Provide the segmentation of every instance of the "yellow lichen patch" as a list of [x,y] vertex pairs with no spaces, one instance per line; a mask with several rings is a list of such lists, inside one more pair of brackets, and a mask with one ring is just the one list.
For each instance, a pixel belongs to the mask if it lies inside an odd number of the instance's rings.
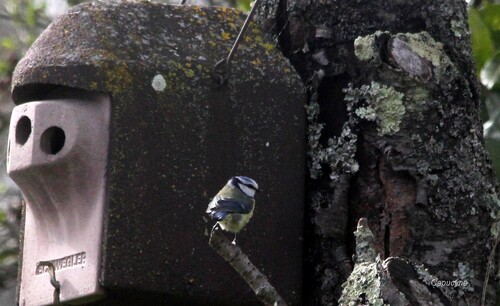
[[219,18],[223,19],[227,22],[234,22],[234,13],[238,13],[238,11],[236,11],[233,9],[226,7],[222,7],[221,9],[220,7],[221,14],[218,15]]
[[111,66],[104,70],[106,74],[106,81],[105,85],[106,89],[115,94],[119,94],[128,89],[132,88],[133,78],[128,69],[126,61],[119,64]]
[[183,69],[183,68],[182,64],[179,63],[173,60],[168,60],[167,63],[168,65],[172,67],[172,68]]
[[168,78],[173,80],[177,76],[175,72],[170,72],[167,74]]
[[191,69],[186,69],[185,68],[184,73],[188,78],[193,78],[194,76],[194,71]]
[[89,86],[90,86],[90,89],[95,91],[98,90],[98,83],[94,81],[92,81]]
[[175,91],[174,90],[174,85],[178,84],[177,83],[176,78],[177,80],[177,76],[175,72],[169,72],[166,76],[167,90],[171,92]]
[[231,38],[231,34],[227,32],[225,32],[223,31],[221,35],[224,40],[229,40]]
[[251,61],[252,64],[258,66],[262,64],[261,60],[258,58],[254,59],[256,60]]
[[268,52],[272,51],[275,47],[274,44],[268,43],[261,43],[260,46],[261,46]]
[[111,61],[118,61],[119,59],[117,55],[114,52],[103,49],[98,49],[100,50],[92,50],[92,52],[87,52],[83,53],[86,59],[93,62],[97,62],[97,65],[101,65],[98,63],[104,60]]

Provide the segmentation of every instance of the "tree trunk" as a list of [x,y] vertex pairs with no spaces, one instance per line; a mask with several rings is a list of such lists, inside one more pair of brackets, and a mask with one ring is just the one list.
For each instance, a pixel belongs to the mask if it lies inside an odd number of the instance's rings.
[[[479,109],[480,100],[471,53],[465,0],[424,1],[378,0],[370,1],[316,0],[263,0],[259,12],[259,21],[275,36],[280,47],[301,76],[309,91],[309,99],[306,109],[308,116],[309,167],[308,202],[306,235],[307,255],[304,305],[336,305],[355,262],[351,260],[355,249],[354,230],[359,219],[365,217],[374,235],[374,248],[381,258],[397,257],[410,265],[420,281],[427,276],[416,265],[423,265],[434,279],[444,281],[461,280],[460,286],[443,285],[439,290],[446,293],[444,305],[479,305],[489,257],[498,231],[496,222],[499,204],[494,174],[484,146]],[[404,280],[391,279],[397,289],[412,306],[419,299],[403,288]],[[494,304],[494,286],[490,280],[487,295],[487,304]],[[360,303],[370,303],[365,293],[358,296]]]

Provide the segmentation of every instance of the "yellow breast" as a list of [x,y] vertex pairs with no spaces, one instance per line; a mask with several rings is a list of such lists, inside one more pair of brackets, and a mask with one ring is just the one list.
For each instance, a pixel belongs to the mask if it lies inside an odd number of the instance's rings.
[[236,213],[228,215],[224,220],[218,222],[222,229],[233,233],[238,233],[249,221],[253,214],[253,210],[251,213],[247,214],[238,214]]

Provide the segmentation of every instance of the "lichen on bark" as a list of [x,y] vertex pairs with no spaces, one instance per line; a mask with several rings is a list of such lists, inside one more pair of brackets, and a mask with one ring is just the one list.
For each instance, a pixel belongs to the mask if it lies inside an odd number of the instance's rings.
[[386,305],[381,297],[382,279],[381,274],[378,272],[382,270],[380,259],[377,255],[374,246],[374,238],[373,234],[368,227],[366,219],[361,219],[354,234],[356,238],[356,246],[355,265],[353,270],[347,281],[343,285],[342,297],[338,300],[340,305],[350,305],[367,304],[377,306]]
[[377,124],[377,130],[380,136],[388,134],[393,134],[399,131],[399,125],[405,113],[405,108],[403,102],[404,95],[393,88],[384,85],[377,82],[372,81],[370,85],[363,85],[359,88],[354,88],[350,87],[345,90],[346,95],[344,99],[347,103],[353,104],[359,102],[364,102],[364,106],[358,107],[354,112],[359,118],[371,121],[375,121]]
[[[309,107],[314,108],[315,114],[309,122],[318,150],[310,150],[309,158],[315,172],[308,184],[309,219],[310,235],[306,239],[310,261],[312,293],[306,305],[334,305],[340,296],[338,289],[345,274],[339,266],[328,261],[336,259],[333,250],[345,247],[344,259],[353,253],[351,234],[359,217],[366,217],[374,235],[376,251],[384,258],[399,256],[417,264],[424,264],[430,274],[441,280],[468,279],[474,291],[449,288],[456,305],[479,301],[481,288],[493,239],[491,231],[497,233],[496,223],[499,207],[494,199],[496,195],[496,183],[489,159],[483,145],[481,122],[479,116],[479,93],[475,78],[466,19],[466,5],[462,0],[432,1],[375,0],[371,2],[283,0],[279,4],[276,23],[281,25],[274,33],[284,54],[288,56],[309,89]],[[373,91],[373,84],[384,90],[394,107],[386,118],[382,115],[385,109],[379,106]],[[445,296],[412,279],[413,290],[433,301],[437,295],[441,304],[447,305]],[[326,151],[331,143],[350,138],[348,149]],[[333,226],[324,220],[338,220],[338,214],[349,220]],[[495,296],[489,286],[488,298],[491,302]],[[325,151],[331,153],[330,158],[321,157]],[[353,165],[360,166],[356,171],[349,172]],[[346,191],[345,196],[339,196],[339,191]]]

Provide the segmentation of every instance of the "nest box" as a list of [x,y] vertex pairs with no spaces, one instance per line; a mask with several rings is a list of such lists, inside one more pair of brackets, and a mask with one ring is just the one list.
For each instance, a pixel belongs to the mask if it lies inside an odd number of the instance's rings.
[[258,27],[251,24],[233,61],[228,82],[220,87],[211,76],[213,66],[227,54],[245,17],[234,9],[168,5],[148,2],[121,1],[88,3],[74,7],[53,22],[40,36],[17,66],[14,74],[12,96],[17,105],[13,111],[9,134],[8,173],[21,189],[26,201],[23,216],[22,251],[20,256],[19,305],[41,305],[53,303],[55,290],[50,281],[50,267],[39,262],[51,262],[60,286],[58,296],[61,302],[73,304],[108,301],[105,305],[135,305],[142,301],[168,302],[172,305],[254,305],[258,303],[252,291],[208,244],[208,234],[214,223],[205,217],[205,210],[212,196],[235,174],[253,177],[264,191],[258,195],[254,217],[238,239],[238,243],[257,267],[261,268],[289,304],[298,305],[301,300],[305,138],[304,88],[293,68]]

